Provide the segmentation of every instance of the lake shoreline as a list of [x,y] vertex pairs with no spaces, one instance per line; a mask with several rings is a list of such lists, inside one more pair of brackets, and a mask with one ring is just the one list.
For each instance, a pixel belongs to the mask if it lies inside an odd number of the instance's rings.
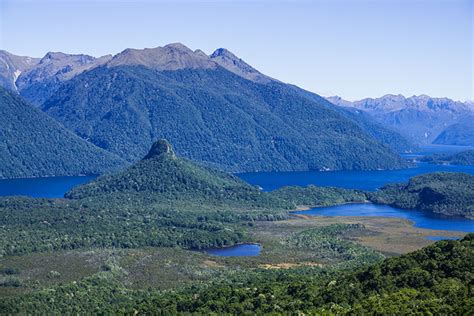
[[[409,210],[393,207],[389,205],[370,203],[356,203],[352,202],[338,205],[330,206],[317,207],[306,210],[293,211],[289,213],[298,218],[319,217],[382,217],[400,218],[412,222],[414,227],[423,229],[440,230],[465,233],[474,232],[473,220],[465,217],[451,217],[439,216],[438,214],[414,209]],[[358,207],[349,207],[354,205]]]

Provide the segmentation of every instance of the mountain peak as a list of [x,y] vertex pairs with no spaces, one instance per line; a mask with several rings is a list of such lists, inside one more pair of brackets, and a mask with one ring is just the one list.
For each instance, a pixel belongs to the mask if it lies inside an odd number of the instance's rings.
[[167,154],[173,156],[175,155],[171,145],[166,139],[159,139],[154,143],[148,153],[144,158],[144,160],[147,159],[151,159]]
[[120,53],[114,56],[112,60],[107,64],[109,67],[122,66],[142,66],[160,71],[171,71],[183,69],[212,69],[217,67],[217,64],[207,56],[199,52],[195,52],[184,45],[180,43],[173,43],[162,47],[139,49],[127,49]]
[[179,50],[183,51],[192,52],[192,50],[183,44],[178,42],[174,43],[171,43],[164,46],[164,48]]
[[218,48],[211,54],[210,58],[214,58],[222,56],[236,60],[240,60],[241,62],[241,59],[239,58],[234,54],[228,50],[224,48]]
[[210,59],[214,61],[222,67],[232,72],[237,75],[249,80],[259,83],[267,83],[274,80],[273,79],[264,75],[231,52],[224,48],[219,48],[210,55]]

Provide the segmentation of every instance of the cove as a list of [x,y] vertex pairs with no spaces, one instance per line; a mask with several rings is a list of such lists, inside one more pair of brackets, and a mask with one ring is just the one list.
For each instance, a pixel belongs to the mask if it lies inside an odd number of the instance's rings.
[[405,210],[392,207],[385,205],[379,205],[368,203],[359,204],[359,203],[327,207],[320,207],[307,210],[294,212],[294,214],[300,214],[312,216],[363,216],[386,217],[395,217],[407,219],[413,222],[415,227],[437,230],[443,230],[467,232],[474,232],[474,221],[469,219],[440,216],[431,213],[418,210]]
[[258,244],[249,243],[245,244],[240,244],[232,246],[219,248],[213,248],[205,249],[204,252],[211,255],[229,257],[234,256],[238,257],[245,256],[258,256],[260,253],[262,247]]

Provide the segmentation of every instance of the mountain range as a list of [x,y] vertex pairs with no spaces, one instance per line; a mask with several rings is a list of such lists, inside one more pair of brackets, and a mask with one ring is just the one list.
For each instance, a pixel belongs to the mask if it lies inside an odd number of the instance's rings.
[[[460,142],[452,138],[438,137],[446,130],[454,129],[456,124],[468,121],[474,117],[474,104],[471,102],[465,102],[455,101],[448,98],[434,98],[424,95],[408,97],[408,98],[401,95],[386,95],[379,98],[369,98],[351,102],[336,96],[326,98],[335,105],[359,110],[368,114],[378,122],[391,129],[401,134],[409,140],[418,145],[426,145],[432,143],[454,145],[466,144],[466,140]],[[471,131],[471,136],[466,134],[464,138],[469,139],[471,143],[474,142]],[[455,137],[462,138],[463,134]],[[472,131],[472,127],[467,129]],[[458,133],[464,134],[458,130]]]
[[474,125],[472,119],[474,119],[474,116],[462,120],[459,122],[449,126],[441,133],[437,137],[433,142],[435,144],[460,145],[458,146],[474,146]]
[[70,55],[50,52],[33,67],[23,71],[13,83],[18,93],[81,138],[130,162],[138,161],[147,151],[155,138],[167,138],[173,143],[178,154],[190,159],[228,171],[263,171],[367,169],[389,169],[405,167],[406,163],[394,151],[404,151],[409,145],[400,145],[404,138],[367,119],[358,119],[349,111],[338,109],[318,95],[278,81],[262,74],[227,50],[219,49],[209,56],[199,50],[194,51],[181,44],[170,44],[163,47],[148,49],[127,49],[117,55],[96,58],[85,55]]

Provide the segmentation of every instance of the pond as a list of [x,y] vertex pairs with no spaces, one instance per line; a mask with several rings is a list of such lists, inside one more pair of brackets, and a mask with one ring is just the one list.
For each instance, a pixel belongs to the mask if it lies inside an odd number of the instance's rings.
[[219,248],[212,248],[204,250],[208,254],[216,256],[234,257],[247,256],[245,257],[252,256],[258,256],[261,250],[261,246],[259,244],[249,243],[244,244],[240,244],[232,246]]

